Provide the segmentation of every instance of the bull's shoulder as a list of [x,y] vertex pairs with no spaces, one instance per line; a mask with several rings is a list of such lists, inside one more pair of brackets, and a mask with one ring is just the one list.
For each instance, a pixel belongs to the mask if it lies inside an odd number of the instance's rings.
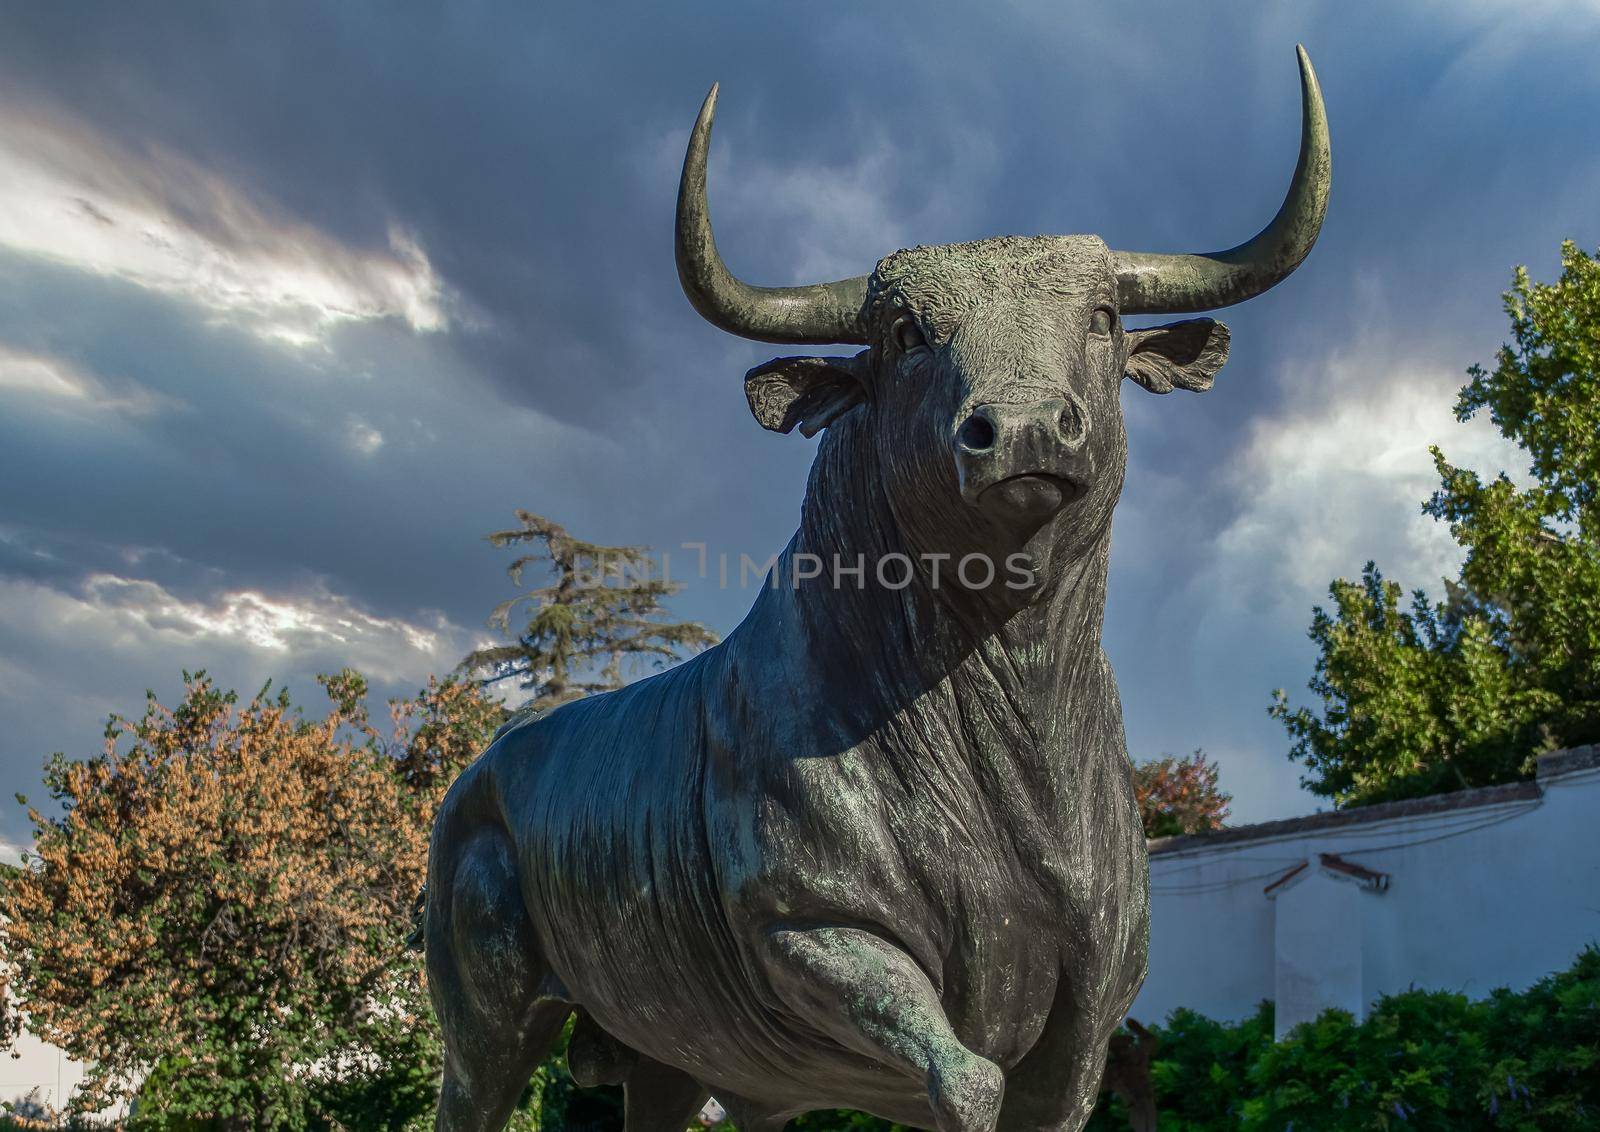
[[514,818],[548,810],[557,818],[562,808],[592,811],[597,795],[621,798],[651,779],[683,785],[694,773],[697,752],[704,746],[704,671],[709,654],[701,654],[665,671],[616,690],[581,698],[547,711],[515,714],[498,732],[480,761]]

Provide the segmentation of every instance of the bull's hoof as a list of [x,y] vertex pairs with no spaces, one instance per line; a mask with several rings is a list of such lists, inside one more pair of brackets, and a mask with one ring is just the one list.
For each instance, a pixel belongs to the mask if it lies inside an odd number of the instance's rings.
[[992,1132],[999,1118],[1004,1090],[1004,1075],[997,1065],[963,1049],[961,1058],[935,1067],[929,1079],[929,1097],[936,1117],[939,1132]]

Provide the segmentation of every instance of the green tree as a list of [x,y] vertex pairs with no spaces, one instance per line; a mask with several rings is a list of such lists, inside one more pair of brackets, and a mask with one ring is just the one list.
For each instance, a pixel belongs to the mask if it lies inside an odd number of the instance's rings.
[[1555,284],[1531,284],[1525,269],[1519,268],[1505,302],[1515,341],[1502,348],[1492,373],[1475,366],[1455,408],[1463,421],[1487,409],[1494,424],[1529,454],[1536,485],[1520,491],[1503,475],[1487,483],[1472,472],[1452,466],[1437,449],[1433,450],[1442,486],[1425,507],[1432,516],[1449,522],[1453,536],[1468,551],[1460,581],[1476,598],[1527,689],[1535,697],[1543,743],[1552,749],[1600,741],[1600,264],[1569,241],[1562,245],[1562,276]]
[[1277,692],[1272,710],[1296,740],[1291,756],[1306,764],[1305,786],[1345,806],[1441,792],[1515,779],[1529,772],[1538,734],[1537,697],[1516,682],[1516,673],[1487,616],[1454,584],[1445,603],[1433,604],[1418,590],[1406,607],[1401,588],[1368,562],[1359,583],[1338,579],[1330,588],[1334,609],[1315,608],[1310,635],[1320,651],[1310,688],[1323,698],[1321,714],[1306,708],[1290,708],[1282,691]]
[[1197,833],[1220,828],[1228,817],[1231,796],[1218,787],[1218,766],[1199,749],[1190,756],[1182,759],[1169,755],[1135,765],[1133,769],[1134,786],[1146,837],[1154,838]]
[[515,679],[520,688],[534,692],[526,710],[546,710],[592,693],[619,688],[625,683],[627,661],[638,660],[660,667],[716,643],[716,635],[699,623],[665,621],[662,600],[679,592],[682,584],[654,575],[649,548],[605,546],[577,539],[555,522],[523,510],[515,512],[521,526],[487,535],[493,546],[533,545],[535,549],[516,558],[507,569],[513,583],[520,586],[529,566],[544,567],[549,582],[498,604],[488,623],[509,634],[519,606],[528,606],[526,620],[511,644],[479,648],[464,658],[457,670],[476,676],[486,684]]
[[1474,365],[1455,409],[1462,422],[1487,409],[1495,426],[1529,454],[1534,485],[1521,490],[1503,472],[1491,479],[1451,464],[1437,447],[1432,450],[1441,485],[1423,511],[1446,523],[1467,554],[1458,578],[1446,580],[1444,601],[1433,603],[1419,589],[1403,609],[1401,589],[1369,562],[1359,583],[1338,579],[1331,586],[1332,609],[1317,607],[1309,634],[1320,650],[1310,689],[1321,698],[1320,708],[1292,707],[1279,689],[1270,710],[1295,740],[1290,756],[1306,765],[1305,786],[1343,806],[1511,781],[1530,774],[1538,752],[1600,740],[1600,264],[1569,242],[1562,245],[1562,277],[1554,284],[1534,284],[1520,267],[1504,300],[1514,339],[1500,350],[1493,372]]

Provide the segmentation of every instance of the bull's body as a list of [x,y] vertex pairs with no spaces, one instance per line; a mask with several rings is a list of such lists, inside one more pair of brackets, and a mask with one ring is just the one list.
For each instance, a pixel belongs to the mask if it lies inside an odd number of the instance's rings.
[[855,357],[781,357],[746,374],[746,394],[757,421],[776,432],[824,430],[797,534],[751,613],[725,643],[665,674],[509,728],[451,789],[433,830],[425,933],[430,981],[448,1052],[439,1118],[441,1132],[497,1132],[548,1044],[577,1011],[568,1060],[579,1083],[624,1083],[630,1132],[679,1132],[711,1092],[729,1108],[742,1132],[774,1132],[795,1112],[842,1105],[946,1132],[1081,1129],[1094,1103],[1108,1040],[1144,978],[1148,919],[1146,861],[1114,681],[1100,645],[1111,522],[1128,459],[1120,396],[1124,376],[1155,392],[1207,389],[1227,356],[1228,331],[1210,318],[1128,329],[1123,314],[1202,310],[1243,300],[1283,279],[1311,248],[1327,202],[1329,155],[1320,95],[1302,52],[1302,146],[1294,181],[1279,216],[1251,242],[1202,257],[1115,252],[1095,236],[1004,238],[893,253],[868,276],[799,288],[753,289],[728,274],[712,239],[703,183],[715,89],[692,134],[678,201],[679,275],[693,304],[713,322],[753,338],[866,345]]
[[1010,1075],[1007,1106],[1067,1114],[1090,1106],[1103,1048],[1143,977],[1147,914],[1144,845],[1130,781],[1116,689],[1098,640],[1105,567],[1103,554],[1049,604],[1031,608],[977,640],[947,622],[933,593],[887,609],[879,594],[782,586],[764,591],[749,617],[723,644],[669,672],[508,730],[450,793],[443,822],[491,823],[509,840],[531,926],[556,996],[582,1004],[594,1022],[628,1048],[685,1070],[723,1099],[744,1098],[773,1115],[831,1106],[861,1108],[918,1127],[934,1123],[926,1085],[828,1037],[783,994],[784,971],[773,972],[766,936],[775,925],[842,925],[875,934],[912,957],[933,983],[958,1038],[1008,1072],[1036,1053],[1030,1107],[1030,1074]]

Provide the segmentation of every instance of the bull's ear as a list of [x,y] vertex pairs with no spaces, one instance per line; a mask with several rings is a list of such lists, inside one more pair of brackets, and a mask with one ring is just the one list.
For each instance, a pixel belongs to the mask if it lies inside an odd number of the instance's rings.
[[1166,394],[1177,386],[1197,393],[1210,389],[1215,375],[1225,363],[1228,354],[1230,335],[1226,325],[1207,318],[1182,321],[1162,326],[1127,331],[1128,353],[1125,375],[1154,393]]
[[774,359],[748,371],[745,377],[745,392],[753,415],[764,428],[787,434],[797,426],[805,437],[810,437],[831,424],[841,415],[865,399],[865,384],[870,351],[864,351],[852,357],[790,357]]

